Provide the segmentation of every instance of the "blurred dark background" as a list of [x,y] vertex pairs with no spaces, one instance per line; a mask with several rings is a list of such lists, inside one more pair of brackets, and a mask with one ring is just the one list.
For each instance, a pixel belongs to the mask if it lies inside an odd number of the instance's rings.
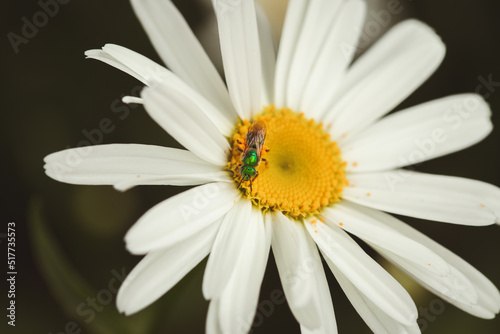
[[[45,176],[42,159],[49,153],[76,146],[84,137],[82,131],[96,129],[103,118],[112,119],[114,131],[104,135],[102,143],[136,143],[179,146],[151,120],[141,107],[125,106],[119,101],[122,96],[132,94],[140,82],[102,63],[84,59],[84,51],[112,43],[126,46],[155,60],[160,61],[127,1],[66,1],[55,15],[14,50],[8,38],[10,32],[21,35],[24,17],[30,21],[42,8],[37,1],[3,0],[0,7],[2,42],[0,47],[3,109],[0,135],[2,150],[0,245],[2,254],[6,254],[7,222],[16,222],[16,261],[18,274],[16,284],[16,328],[9,327],[4,313],[1,327],[12,333],[91,333],[203,333],[207,306],[200,292],[205,261],[191,272],[185,279],[151,307],[131,317],[119,316],[115,306],[114,279],[131,270],[140,259],[127,253],[122,240],[126,231],[146,210],[162,200],[186,189],[181,187],[139,187],[122,194],[109,186],[76,186],[59,183]],[[403,12],[391,18],[391,25],[408,17],[420,19],[434,27],[447,46],[447,56],[435,75],[397,109],[399,109],[451,94],[475,91],[482,85],[480,92],[491,105],[496,129],[486,140],[467,150],[417,166],[417,170],[473,178],[500,186],[500,37],[499,2],[492,0],[444,0],[440,1],[400,0]],[[403,219],[467,260],[500,287],[500,228],[496,226],[477,228],[450,225],[405,218]],[[426,313],[425,309],[435,309],[441,301],[387,264],[382,263],[409,291],[421,311],[421,322],[424,333],[476,333],[491,334],[500,332],[500,319],[490,320],[477,319],[447,303],[437,312]],[[216,62],[220,61],[210,0],[185,0],[175,2]],[[340,333],[370,333],[329,272],[329,278]],[[299,333],[299,329],[286,304],[280,304],[256,327],[254,333]],[[271,256],[261,292],[261,300],[269,299],[272,291],[281,288],[274,262]],[[262,1],[279,33],[286,1]],[[373,14],[388,7],[388,1],[367,1],[373,11],[367,18],[374,21]],[[1,292],[3,314],[8,305],[6,285]],[[115,108],[125,108],[127,116],[120,120]],[[497,82],[496,86],[485,87],[484,80]]]

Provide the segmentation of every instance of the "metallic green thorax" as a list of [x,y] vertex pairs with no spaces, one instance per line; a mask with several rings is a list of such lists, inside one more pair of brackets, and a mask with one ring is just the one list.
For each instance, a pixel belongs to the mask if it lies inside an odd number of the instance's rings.
[[244,165],[253,167],[257,167],[259,163],[259,160],[258,155],[255,149],[250,149],[243,159],[243,161]]

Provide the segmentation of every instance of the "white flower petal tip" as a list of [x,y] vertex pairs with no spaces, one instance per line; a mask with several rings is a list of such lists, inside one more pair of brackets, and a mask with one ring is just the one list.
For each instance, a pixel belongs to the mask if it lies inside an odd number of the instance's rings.
[[370,172],[388,170],[419,163],[455,152],[471,146],[479,142],[491,133],[493,126],[491,120],[491,111],[489,106],[483,98],[475,94],[461,94],[447,97],[428,102],[396,113],[386,117],[373,125],[360,135],[353,139],[342,141],[342,149],[343,159],[350,162],[347,166],[346,171],[351,172]]
[[170,249],[155,251],[148,253],[130,273],[125,280],[119,290],[116,301],[118,310],[127,315],[133,314],[143,309],[158,299],[176,284],[203,259],[207,256],[211,249],[221,221],[219,221],[197,232],[187,239],[178,243]]
[[128,144],[112,144],[106,145],[90,146],[65,150],[51,154],[45,157],[45,171],[48,176],[58,181],[73,184],[98,185],[113,185],[117,190],[124,191],[138,185],[176,185],[181,186],[196,185],[213,182],[227,182],[231,180],[228,174],[219,167],[202,160],[189,151],[150,145]]
[[126,234],[125,238],[127,249],[134,254],[145,254],[151,251],[167,248],[188,238],[202,229],[212,224],[227,213],[234,205],[241,195],[233,183],[211,183],[188,190],[168,199],[149,210],[137,221]]
[[147,58],[140,54],[121,46],[113,44],[107,44],[100,50],[90,50],[85,52],[86,58],[96,59],[114,67],[134,77],[147,85],[152,85],[163,80],[163,78],[169,75],[169,71],[163,66]]
[[406,326],[413,326],[417,319],[418,315],[417,309],[412,299],[403,287],[377,263],[370,257],[344,232],[337,226],[329,226],[317,220],[309,220],[304,223],[309,233],[323,253],[349,280],[366,298],[376,305],[390,317],[396,321]]
[[125,96],[122,98],[122,102],[126,104],[143,104],[144,102],[142,98],[131,96]]
[[216,0],[214,3],[219,29],[219,34],[224,67],[228,88],[231,98],[240,118],[245,119],[249,119],[262,108],[262,67],[260,46],[256,12],[254,1],[244,0]]
[[408,20],[396,25],[355,62],[348,71],[340,88],[335,95],[332,102],[333,108],[325,115],[323,122],[327,125],[331,125],[330,132],[335,140],[344,140],[361,132],[404,100],[429,78],[443,60],[446,48],[437,34],[428,25],[416,20]]
[[202,108],[198,105],[185,94],[171,89],[171,86],[167,84],[159,84],[154,87],[148,87],[144,89],[141,95],[144,101],[145,108],[152,118],[181,144],[199,157],[218,166],[224,166],[227,161],[227,154],[230,148],[228,142],[217,128],[204,112]]
[[475,226],[487,226],[499,221],[500,213],[500,188],[484,182],[457,177],[427,174],[403,170],[395,170],[387,172],[371,173],[350,173],[349,178],[350,185],[344,188],[343,193],[344,199],[369,207],[388,212],[424,219],[455,224]]

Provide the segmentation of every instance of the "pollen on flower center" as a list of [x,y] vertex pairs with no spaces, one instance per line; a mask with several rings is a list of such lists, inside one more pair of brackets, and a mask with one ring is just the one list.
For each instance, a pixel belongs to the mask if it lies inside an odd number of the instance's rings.
[[[276,109],[270,105],[254,119],[259,123],[264,122],[266,136],[261,151],[259,145],[254,145],[255,151],[247,144],[247,134],[251,126],[251,136],[255,131],[248,120],[239,123],[231,139],[232,151],[228,164],[228,168],[233,174],[234,179],[247,198],[264,211],[273,211],[278,210],[290,217],[301,218],[319,214],[322,208],[340,201],[343,187],[347,184],[344,173],[345,165],[341,158],[341,153],[336,143],[331,140],[329,134],[325,132],[322,125],[288,109]],[[256,162],[251,156],[256,150],[261,160]]]

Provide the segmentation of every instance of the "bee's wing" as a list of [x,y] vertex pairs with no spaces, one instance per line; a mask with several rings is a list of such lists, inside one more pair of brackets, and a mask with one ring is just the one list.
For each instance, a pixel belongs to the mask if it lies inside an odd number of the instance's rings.
[[247,140],[247,145],[250,147],[255,148],[260,159],[261,154],[263,147],[267,131],[266,123],[260,120],[259,121],[253,122],[250,126],[246,136]]

